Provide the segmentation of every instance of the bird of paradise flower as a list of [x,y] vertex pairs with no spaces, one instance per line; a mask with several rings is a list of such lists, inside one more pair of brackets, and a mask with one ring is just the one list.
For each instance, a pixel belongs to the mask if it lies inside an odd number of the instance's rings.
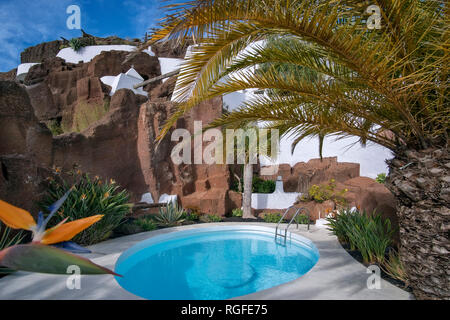
[[39,211],[37,223],[30,213],[25,210],[14,206],[4,201],[0,200],[0,220],[6,225],[11,228],[28,230],[32,232],[32,243],[15,245],[0,251],[0,265],[11,269],[32,272],[56,274],[67,274],[67,268],[72,265],[77,265],[80,269],[82,274],[109,274],[121,276],[106,268],[98,265],[87,259],[56,247],[59,245],[63,248],[75,247],[76,251],[81,252],[80,247],[74,244],[68,246],[69,241],[76,235],[101,219],[104,215],[97,215],[69,222],[65,219],[55,226],[49,229],[45,229],[48,223],[67,198],[72,190],[71,188],[64,196],[48,208],[50,214],[44,219],[43,213]]

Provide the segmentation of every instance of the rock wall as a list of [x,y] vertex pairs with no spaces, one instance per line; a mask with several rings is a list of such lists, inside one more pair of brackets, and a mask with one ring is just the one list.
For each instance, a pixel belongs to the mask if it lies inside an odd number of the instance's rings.
[[283,180],[284,192],[298,192],[302,193],[307,191],[312,184],[319,184],[334,179],[338,182],[343,182],[352,178],[359,177],[359,173],[360,167],[358,163],[337,162],[337,157],[327,157],[329,158],[317,159],[313,159],[307,162],[299,162],[292,167],[288,164],[280,164],[279,167],[278,173],[272,176],[260,176],[264,179],[276,180],[277,176],[281,176]]
[[40,124],[35,116],[30,100],[24,88],[20,85],[11,81],[0,81],[0,168],[0,198],[20,207],[35,213],[37,209],[33,200],[38,199],[44,192],[44,182],[49,173],[52,161],[51,157],[52,151],[52,135],[45,125]]
[[25,49],[21,54],[21,63],[41,63],[45,59],[52,58],[56,57],[57,53],[59,52],[60,48],[64,41],[58,40],[42,43],[32,47]]
[[0,81],[15,81],[17,73],[17,69],[16,68],[6,72],[0,72]]
[[145,189],[144,178],[139,166],[136,141],[138,135],[137,124],[139,112],[139,101],[132,91],[123,89],[118,91],[112,98],[109,112],[101,119],[89,127],[81,133],[73,133],[56,136],[53,142],[53,164],[68,171],[75,163],[83,172],[88,172],[106,179],[114,179],[123,187],[128,189],[135,194]]

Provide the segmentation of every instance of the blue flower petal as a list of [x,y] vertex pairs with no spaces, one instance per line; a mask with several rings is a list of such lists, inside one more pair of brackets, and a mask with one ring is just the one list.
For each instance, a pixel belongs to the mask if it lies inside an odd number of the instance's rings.
[[87,253],[91,253],[92,251],[81,246],[72,241],[64,241],[66,242],[62,242],[55,244],[51,245],[53,246],[73,253],[83,254]]
[[50,213],[47,217],[43,223],[43,225],[44,229],[48,222],[59,209],[64,202],[72,191],[72,188],[70,188],[60,199],[53,204],[48,207],[48,209],[50,212]]

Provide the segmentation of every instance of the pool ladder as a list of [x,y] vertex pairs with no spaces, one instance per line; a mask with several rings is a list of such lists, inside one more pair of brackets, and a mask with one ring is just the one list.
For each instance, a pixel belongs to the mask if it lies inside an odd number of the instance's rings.
[[[307,214],[308,220],[307,230],[311,229],[310,228],[310,213],[308,209],[304,207],[298,208],[295,213],[290,220],[286,228],[283,230],[281,230],[280,225],[281,223],[284,219],[291,208],[295,208],[295,206],[290,206],[292,207],[287,208],[283,215],[277,224],[275,232],[275,240],[276,242],[278,237],[283,238],[284,238],[284,245],[286,245],[287,236],[287,232],[290,226],[294,220],[295,220],[298,229],[298,221],[294,219],[296,219],[300,212],[304,211]],[[284,234],[283,233],[284,230]]]

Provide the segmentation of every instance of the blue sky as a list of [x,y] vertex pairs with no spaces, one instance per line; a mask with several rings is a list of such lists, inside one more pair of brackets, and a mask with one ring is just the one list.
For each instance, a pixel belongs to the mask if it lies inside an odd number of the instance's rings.
[[69,16],[66,12],[67,7],[71,5],[78,5],[81,10],[81,27],[88,33],[101,37],[105,36],[116,35],[120,37],[141,38],[149,28],[156,25],[159,18],[164,17],[164,12],[161,7],[167,3],[159,0],[37,0],[0,0],[0,72],[8,71],[20,65],[20,53],[26,48],[47,41],[58,40],[61,36],[68,39],[82,35],[79,30],[69,30],[65,24]]

